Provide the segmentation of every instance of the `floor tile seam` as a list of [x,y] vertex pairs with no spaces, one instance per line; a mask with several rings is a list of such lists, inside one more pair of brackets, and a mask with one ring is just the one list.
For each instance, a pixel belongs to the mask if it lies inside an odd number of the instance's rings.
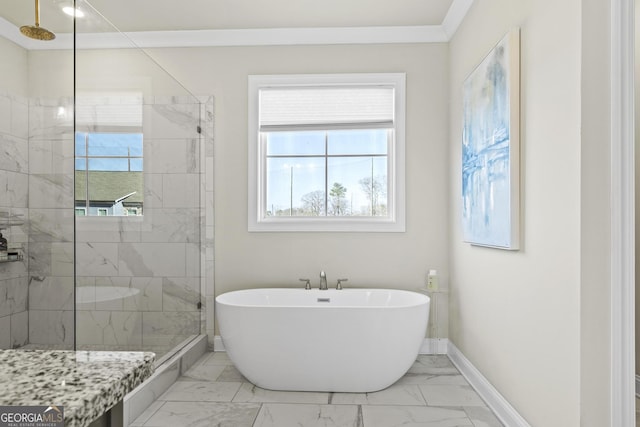
[[[229,403],[244,403],[242,402],[234,402],[234,398],[235,399],[242,388],[243,383],[242,382],[238,382],[239,385],[238,386],[235,392],[229,401]],[[243,402],[246,403],[250,403],[248,402]]]
[[363,408],[372,407],[391,407],[404,409],[411,408],[415,409],[424,408],[430,408],[458,410],[464,411],[464,406],[460,405],[406,405],[384,404],[360,404]]
[[[475,427],[476,425],[473,419],[469,413],[465,410],[463,406],[451,406],[441,405],[427,406],[414,405],[410,406],[403,406],[399,408],[406,409],[417,409],[417,410],[426,408],[429,409],[455,410],[460,412],[465,415],[459,418],[468,422],[468,427]],[[362,405],[363,414],[368,406],[374,406],[372,405]],[[386,405],[387,407],[391,407],[396,408],[396,405]]]
[[[361,404],[362,417],[367,407],[387,407],[407,409],[417,409],[417,410],[426,408],[431,409],[458,410],[464,414],[464,417],[459,418],[469,422],[468,427],[475,427],[476,425],[470,415],[470,414],[465,411],[463,406],[448,406],[436,405],[432,406],[416,405],[369,405]],[[363,426],[364,424],[364,418],[363,419]]]
[[419,386],[421,385],[417,385],[418,390],[420,393],[425,403],[425,406],[430,407],[432,406],[429,403],[429,401],[426,396],[424,392],[423,391],[422,387]]
[[[205,400],[207,399],[202,400],[200,399],[194,400],[191,397],[190,400],[184,400],[168,399],[164,396],[170,393],[171,389],[175,384],[180,383],[192,384],[197,383],[206,383],[206,381],[181,381],[178,379],[172,385],[169,389],[156,398],[156,401],[167,402],[167,401],[182,402],[227,402],[231,403],[238,393],[242,387],[242,383],[238,382],[226,382],[226,384],[235,383],[240,384],[236,390],[230,400]],[[241,402],[234,402],[237,403],[243,403]]]
[[326,407],[333,406],[346,407],[350,406],[354,407],[365,406],[362,404],[357,404],[353,403],[347,404],[330,404],[322,403],[300,402],[260,402],[261,405],[285,406],[290,406],[294,405],[299,406],[313,406]]
[[340,403],[341,402],[335,403],[328,404],[326,405],[337,406],[355,406],[359,405],[366,406],[388,406],[407,407],[411,406],[422,407],[431,406],[424,404],[418,405],[411,403],[404,404],[402,403],[373,403],[369,402],[365,403],[354,403],[350,402]]
[[359,404],[358,406],[357,404],[357,412],[356,427],[364,427],[364,420],[363,409],[363,405]]
[[[166,402],[167,401],[161,401],[161,403],[152,413],[147,416],[145,421],[143,423],[139,424],[144,427],[147,423],[161,408],[165,406]],[[158,402],[158,400],[156,400],[149,406],[150,408],[152,404],[153,406],[153,403]],[[141,414],[136,419],[140,418]],[[147,411],[146,410],[142,412],[144,413],[143,414]],[[134,422],[137,420],[133,420]]]
[[251,422],[251,426],[254,427],[263,409],[264,405],[264,403],[258,403],[259,406],[257,411],[256,411],[252,421]]
[[467,383],[466,385],[448,384],[419,384],[419,389],[423,396],[423,397],[427,403],[427,406],[443,406],[441,405],[430,405],[421,387],[420,386],[443,387],[469,387],[479,398],[483,404],[481,405],[466,405],[462,404],[458,405],[452,405],[450,406],[473,407],[485,407],[490,409],[490,407],[485,400],[472,385]]
[[[475,426],[475,423],[473,421],[472,415],[467,411],[467,408],[478,408],[482,406],[462,406],[462,408],[465,413],[469,419],[471,419],[473,425]],[[487,409],[489,409],[488,410],[500,424],[500,426],[504,427],[502,423],[498,418],[495,413],[490,407],[486,406],[482,407]]]
[[274,406],[287,406],[298,405],[302,406],[323,407],[339,406],[343,407],[350,406],[354,407],[356,410],[356,420],[355,427],[365,427],[363,418],[362,407],[364,405],[358,404],[348,404],[340,405],[332,404],[304,403],[296,402],[298,403],[276,402],[262,402],[251,425],[255,427],[258,419],[265,406],[265,405]]

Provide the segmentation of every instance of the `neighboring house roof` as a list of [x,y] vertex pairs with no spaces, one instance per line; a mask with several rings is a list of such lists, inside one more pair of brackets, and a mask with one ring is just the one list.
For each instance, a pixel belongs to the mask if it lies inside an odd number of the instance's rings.
[[[137,192],[124,200],[123,203],[143,203],[144,197],[143,172],[124,172],[102,171],[88,171],[89,199],[95,202],[113,202],[132,192]],[[85,171],[75,171],[75,188],[76,200],[83,200],[86,193],[87,176]]]

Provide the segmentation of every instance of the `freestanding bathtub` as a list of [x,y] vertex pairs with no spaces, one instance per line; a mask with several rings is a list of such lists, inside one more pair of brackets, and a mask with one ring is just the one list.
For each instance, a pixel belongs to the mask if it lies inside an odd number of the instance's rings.
[[425,336],[428,320],[430,299],[425,295],[409,291],[384,289],[355,289],[333,290],[275,288],[234,291],[219,295],[216,299],[216,309],[221,337],[229,357],[236,367],[249,381],[260,387],[274,390],[348,392],[369,392],[385,389],[405,374],[415,360]]

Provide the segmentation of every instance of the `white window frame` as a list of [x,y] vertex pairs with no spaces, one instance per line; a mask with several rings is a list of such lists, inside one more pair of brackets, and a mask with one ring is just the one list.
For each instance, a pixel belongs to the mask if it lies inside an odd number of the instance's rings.
[[[250,75],[248,81],[248,232],[405,232],[405,82],[406,78],[404,73],[356,73],[354,74],[260,75]],[[263,208],[266,195],[266,183],[264,177],[266,169],[265,154],[261,150],[259,126],[259,92],[262,88],[296,86],[302,85],[335,87],[340,85],[357,86],[369,86],[382,85],[394,87],[394,142],[391,146],[388,155],[388,217],[363,217],[359,216],[345,217],[302,217],[268,216]]]

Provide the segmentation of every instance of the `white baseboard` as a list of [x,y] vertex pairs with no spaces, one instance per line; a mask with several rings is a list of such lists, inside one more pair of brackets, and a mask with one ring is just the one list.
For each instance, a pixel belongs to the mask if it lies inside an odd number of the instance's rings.
[[213,348],[214,352],[225,352],[226,350],[222,340],[221,336],[215,335],[213,341]]
[[[419,351],[419,354],[447,354],[448,342],[449,340],[445,338],[438,338],[434,339],[430,338],[426,338],[423,342]],[[221,337],[216,335],[213,340],[213,348],[215,352],[225,352],[226,350],[223,342]]]
[[419,354],[427,355],[432,354],[447,354],[448,350],[448,346],[449,340],[446,338],[426,338],[423,343],[419,351]]
[[450,359],[457,368],[505,426],[514,427],[531,427],[529,423],[523,418],[485,377],[472,364],[460,351],[453,343],[449,342],[447,353]]

